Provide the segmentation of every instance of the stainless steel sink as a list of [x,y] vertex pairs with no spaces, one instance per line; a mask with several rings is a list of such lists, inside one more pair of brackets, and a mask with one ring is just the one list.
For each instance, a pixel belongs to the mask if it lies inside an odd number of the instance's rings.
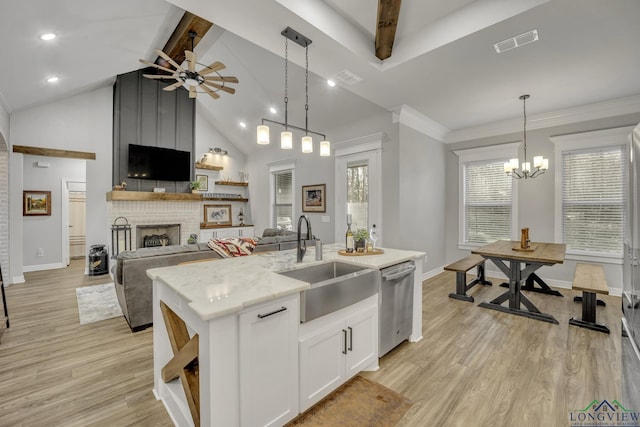
[[312,320],[360,301],[378,292],[378,285],[379,275],[378,270],[335,261],[278,273],[279,274],[309,283],[311,288],[301,293],[301,307],[300,314],[302,323]]

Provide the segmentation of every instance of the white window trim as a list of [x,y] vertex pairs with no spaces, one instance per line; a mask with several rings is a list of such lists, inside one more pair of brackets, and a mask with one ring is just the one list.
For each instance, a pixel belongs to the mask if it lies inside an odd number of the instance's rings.
[[[286,159],[283,160],[272,162],[268,164],[269,168],[269,181],[270,179],[269,190],[270,197],[269,206],[269,227],[273,226],[276,222],[273,216],[273,207],[275,203],[275,196],[274,192],[275,184],[275,180],[274,173],[291,170],[292,174],[292,213],[295,217],[296,202],[295,179],[295,171],[296,163],[295,159]],[[291,218],[293,224],[295,218]]]
[[[377,133],[335,144],[334,154],[335,160],[335,184],[334,188],[335,224],[334,234],[336,242],[342,242],[344,238],[344,233],[347,227],[346,222],[346,187],[340,184],[346,182],[347,167],[349,163],[365,160],[368,166],[369,206],[368,218],[371,224],[376,224],[377,228],[384,234],[384,228],[382,222],[382,144],[386,138],[385,133]],[[375,245],[382,246],[383,236],[382,234]]]
[[[562,243],[563,238],[562,215],[562,153],[565,151],[616,146],[626,146],[628,143],[628,137],[633,130],[633,125],[624,127],[580,133],[557,136],[552,136],[548,139],[554,144],[556,172],[555,170],[555,179],[554,238],[556,243]],[[611,264],[622,264],[622,253],[620,256],[586,252],[587,251],[567,251],[565,258],[569,260],[595,262]]]
[[[503,159],[507,160],[518,157],[518,152],[521,142],[513,142],[508,143],[453,151],[458,157],[459,172],[458,179],[458,211],[459,215],[458,228],[458,248],[462,250],[472,250],[483,245],[481,244],[464,242],[464,231],[465,227],[464,218],[464,163]],[[515,240],[519,239],[518,234],[518,192],[517,190],[518,186],[515,182],[512,188],[512,204],[511,239]]]

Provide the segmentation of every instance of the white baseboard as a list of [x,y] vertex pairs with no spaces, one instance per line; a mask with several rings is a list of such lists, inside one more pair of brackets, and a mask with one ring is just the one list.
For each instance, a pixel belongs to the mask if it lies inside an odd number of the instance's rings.
[[13,276],[10,283],[9,284],[5,283],[5,285],[16,284],[24,283],[26,281],[24,275],[21,275],[17,276]]
[[444,265],[427,272],[424,272],[422,275],[422,281],[429,279],[436,276],[444,271],[443,266],[444,268]]
[[30,272],[48,270],[55,269],[66,268],[66,265],[62,263],[52,263],[50,264],[35,265],[29,266],[23,266],[23,272]]

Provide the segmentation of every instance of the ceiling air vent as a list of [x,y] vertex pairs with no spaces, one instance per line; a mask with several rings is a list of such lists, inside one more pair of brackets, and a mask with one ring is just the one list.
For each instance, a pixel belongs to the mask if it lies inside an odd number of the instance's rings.
[[533,29],[525,33],[503,40],[493,45],[497,53],[502,53],[509,50],[537,41],[539,38],[537,29]]
[[347,84],[352,85],[357,83],[363,80],[362,78],[349,71],[345,69],[339,72],[335,75],[335,79],[339,80]]

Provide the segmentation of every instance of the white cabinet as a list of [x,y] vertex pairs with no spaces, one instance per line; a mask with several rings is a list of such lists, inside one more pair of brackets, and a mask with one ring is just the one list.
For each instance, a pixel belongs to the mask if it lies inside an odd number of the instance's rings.
[[200,229],[200,242],[205,243],[214,238],[219,239],[223,238],[236,237],[254,237],[254,227],[249,226],[247,227],[230,227],[226,228],[204,229]]
[[254,307],[239,314],[240,396],[240,421],[242,426],[281,426],[298,415],[298,352],[299,294],[292,297],[284,298]]
[[366,368],[377,367],[378,343],[378,307],[377,294],[354,305],[301,325],[299,345],[300,353],[300,412],[306,410],[353,376]]

